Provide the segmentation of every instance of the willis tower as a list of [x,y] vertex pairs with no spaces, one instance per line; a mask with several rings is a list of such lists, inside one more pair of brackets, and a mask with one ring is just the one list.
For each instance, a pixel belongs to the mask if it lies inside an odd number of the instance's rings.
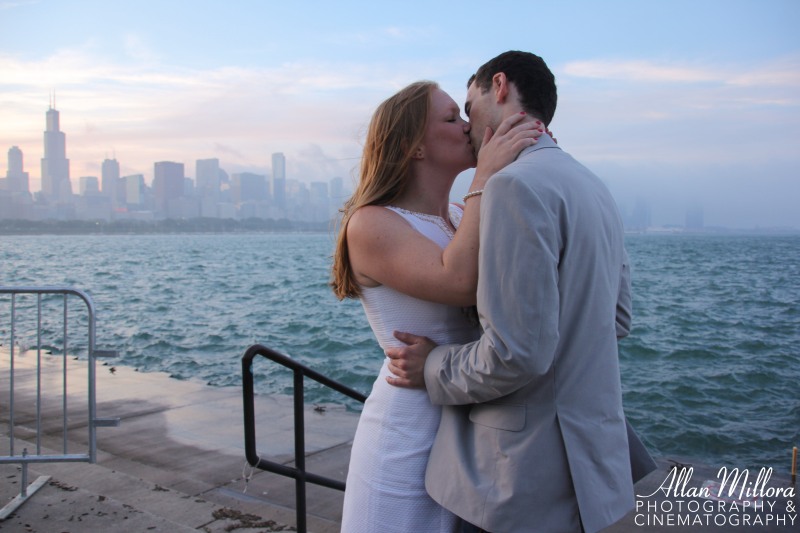
[[66,157],[66,147],[65,134],[59,130],[59,113],[54,107],[54,101],[46,114],[46,130],[44,134],[44,156],[41,161],[42,193],[49,199],[57,203],[69,203],[72,199],[72,188],[69,173],[69,161]]

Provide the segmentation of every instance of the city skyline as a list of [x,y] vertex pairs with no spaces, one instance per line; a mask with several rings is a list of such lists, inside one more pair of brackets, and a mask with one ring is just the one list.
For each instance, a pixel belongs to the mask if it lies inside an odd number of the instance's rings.
[[[17,145],[10,146],[7,167],[9,175],[15,175],[23,171],[28,177],[28,184],[25,189],[31,193],[38,192],[58,196],[57,192],[60,187],[64,188],[66,197],[76,189],[75,182],[80,183],[80,179],[104,177],[97,183],[106,183],[109,163],[113,162],[113,173],[117,179],[121,176],[121,168],[115,153],[110,156],[106,153],[100,163],[92,163],[94,169],[99,170],[99,175],[87,175],[73,176],[70,167],[70,160],[67,156],[66,139],[67,132],[60,129],[61,114],[52,101],[45,114],[44,142],[42,144],[42,161],[40,177],[30,178],[29,164],[24,162],[24,151]],[[286,182],[286,158],[283,152],[270,153],[271,166],[256,165],[252,167],[234,166],[245,171],[266,171],[267,176],[272,176],[277,167],[277,179]],[[202,171],[202,161],[216,161],[219,171],[219,157],[196,159],[195,174],[184,176],[198,182],[203,186],[207,186]],[[153,161],[149,166],[153,171],[139,173],[143,176],[150,176],[144,182],[151,186],[156,176],[155,165],[162,162],[178,162],[182,163],[186,160],[179,155],[167,161]],[[107,180],[109,185],[99,187],[103,192],[107,192],[107,186],[113,187],[114,180]],[[11,155],[12,150],[15,155]]]
[[[341,177],[335,177],[325,182],[312,182],[307,185],[296,180],[286,180],[286,157],[282,152],[272,153],[271,173],[240,172],[229,174],[221,167],[217,158],[195,160],[195,177],[187,176],[185,164],[172,161],[158,161],[153,164],[153,180],[148,186],[142,174],[122,176],[117,159],[103,159],[100,176],[80,176],[79,193],[73,194],[69,181],[69,160],[66,156],[66,134],[59,129],[60,112],[51,105],[46,114],[46,129],[44,133],[44,157],[41,162],[42,175],[47,177],[39,191],[30,191],[28,173],[24,171],[23,153],[16,145],[9,149],[6,178],[0,178],[0,220],[21,219],[35,221],[57,220],[154,221],[168,219],[194,219],[207,218],[239,220],[253,218],[294,222],[332,222],[338,215],[338,208],[352,192]],[[686,207],[684,223],[673,223],[660,228],[652,225],[652,209],[648,201],[639,198],[631,209],[620,209],[626,231],[633,232],[672,231],[679,229],[693,232],[725,228],[705,226],[704,206],[695,204]]]
[[[19,211],[19,205],[14,206],[13,212],[31,220],[54,218],[85,220],[157,220],[165,218],[259,218],[286,219],[291,221],[320,222],[336,216],[337,207],[352,191],[344,185],[342,177],[335,177],[325,182],[312,182],[300,185],[303,190],[287,195],[286,182],[286,157],[282,152],[272,153],[270,171],[264,174],[247,171],[228,174],[216,158],[195,160],[195,177],[187,175],[185,164],[173,161],[157,161],[153,163],[153,178],[148,185],[143,174],[121,176],[119,161],[105,158],[101,164],[101,176],[79,176],[79,193],[74,194],[70,178],[70,162],[66,152],[66,132],[60,131],[60,112],[56,109],[54,96],[46,113],[43,148],[45,156],[41,159],[42,179],[39,192],[13,183],[15,177],[24,175],[27,183],[29,173],[24,170],[23,153],[16,145],[9,149],[5,190],[27,192],[39,202],[63,204],[57,208],[38,213]],[[656,227],[652,221],[652,208],[648,200],[638,197],[632,206],[621,205],[621,212],[627,231],[671,231],[679,228],[690,231],[706,230],[704,207],[696,202],[684,206],[684,219]],[[97,198],[109,198],[108,206],[97,205]],[[296,200],[291,209],[287,209],[287,197]],[[772,229],[800,229],[789,226],[777,226]],[[14,218],[0,211],[0,219]],[[64,210],[65,204],[73,207],[74,211]],[[713,230],[726,228],[722,226],[709,226]]]
[[197,219],[206,218],[239,220],[252,218],[293,222],[329,222],[334,218],[348,191],[340,176],[324,182],[312,182],[307,185],[285,177],[286,157],[280,152],[272,154],[272,175],[249,172],[226,173],[216,158],[195,160],[195,178],[187,175],[184,163],[169,161],[153,162],[153,179],[148,186],[143,174],[121,175],[119,160],[106,158],[101,163],[101,176],[79,176],[78,194],[74,193],[70,177],[70,162],[66,152],[67,134],[60,130],[60,113],[52,102],[46,113],[43,147],[45,156],[41,160],[41,182],[39,191],[30,189],[29,173],[24,170],[24,151],[13,145],[8,152],[6,177],[0,177],[0,220],[60,221],[131,221],[142,222],[169,219]]
[[[365,130],[374,106],[407,83],[433,78],[463,106],[466,80],[478,65],[505,49],[526,49],[542,55],[555,73],[559,90],[559,107],[551,127],[561,147],[595,171],[609,186],[623,210],[632,211],[641,201],[651,204],[653,225],[682,223],[687,210],[702,204],[706,224],[732,227],[799,226],[800,169],[800,46],[792,23],[800,18],[800,4],[787,0],[729,0],[650,2],[612,0],[599,4],[583,0],[557,4],[507,1],[486,18],[484,3],[464,2],[455,7],[410,1],[366,6],[350,1],[305,9],[273,3],[200,1],[192,4],[147,1],[115,7],[99,1],[0,0],[0,151],[20,146],[33,191],[39,189],[37,163],[43,157],[41,117],[54,90],[67,142],[74,191],[81,176],[100,176],[104,159],[118,159],[121,175],[139,175],[152,182],[154,161],[179,161],[191,176],[197,160],[217,158],[228,172],[269,173],[272,153],[286,153],[286,177],[310,183],[338,176],[353,183]],[[453,196],[458,199],[470,177],[469,171],[458,179]]]

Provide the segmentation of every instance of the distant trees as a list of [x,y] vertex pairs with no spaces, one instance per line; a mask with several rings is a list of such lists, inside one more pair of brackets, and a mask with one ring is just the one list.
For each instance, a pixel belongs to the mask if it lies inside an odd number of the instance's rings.
[[108,221],[98,220],[0,220],[0,234],[12,235],[61,234],[135,234],[186,233],[231,233],[254,232],[325,232],[333,230],[329,222],[307,222],[254,218],[249,218],[240,220],[211,218],[204,218],[168,219],[149,221],[127,220]]

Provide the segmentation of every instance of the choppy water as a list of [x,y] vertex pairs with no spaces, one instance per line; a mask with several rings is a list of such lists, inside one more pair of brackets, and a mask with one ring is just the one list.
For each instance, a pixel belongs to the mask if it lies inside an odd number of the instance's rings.
[[[142,371],[164,371],[178,379],[199,379],[213,386],[238,386],[241,381],[241,355],[250,344],[261,343],[285,353],[354,388],[368,392],[382,360],[358,302],[338,302],[327,287],[333,236],[326,234],[54,236],[0,237],[0,285],[72,285],[91,294],[98,312],[97,333],[98,347],[119,350],[120,356],[110,363],[135,367]],[[788,469],[791,447],[800,441],[800,236],[753,236],[643,235],[626,238],[634,270],[634,331],[621,345],[621,363],[626,413],[654,455],[695,456],[712,464],[745,467],[772,466],[783,473]],[[265,363],[255,366],[259,391],[289,393],[290,377]],[[339,401],[335,396],[308,383],[310,401]],[[8,301],[0,299],[0,334],[7,335]],[[17,333],[20,342],[35,345],[22,326]]]

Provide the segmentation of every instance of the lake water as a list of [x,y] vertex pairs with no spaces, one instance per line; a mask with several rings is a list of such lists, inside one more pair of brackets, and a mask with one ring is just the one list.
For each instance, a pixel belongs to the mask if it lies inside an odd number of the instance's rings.
[[[338,302],[327,287],[333,238],[332,234],[188,234],[154,235],[0,236],[0,284],[8,286],[68,285],[90,293],[97,309],[97,347],[118,350],[120,356],[108,363],[150,371],[163,371],[178,379],[199,379],[213,386],[240,386],[242,353],[257,342],[284,353],[360,391],[368,392],[383,358],[357,301]],[[626,414],[654,455],[694,457],[714,465],[749,467],[773,466],[779,472],[789,471],[791,446],[800,444],[800,236],[676,235],[628,235],[626,242],[633,268],[634,330],[621,344],[621,368]],[[264,362],[255,366],[258,391],[268,393],[290,393],[290,375]],[[0,333],[3,346],[8,344],[8,297],[0,297]],[[308,383],[309,401],[342,402],[337,396]],[[16,338],[22,345],[35,346],[35,336],[21,324]]]

